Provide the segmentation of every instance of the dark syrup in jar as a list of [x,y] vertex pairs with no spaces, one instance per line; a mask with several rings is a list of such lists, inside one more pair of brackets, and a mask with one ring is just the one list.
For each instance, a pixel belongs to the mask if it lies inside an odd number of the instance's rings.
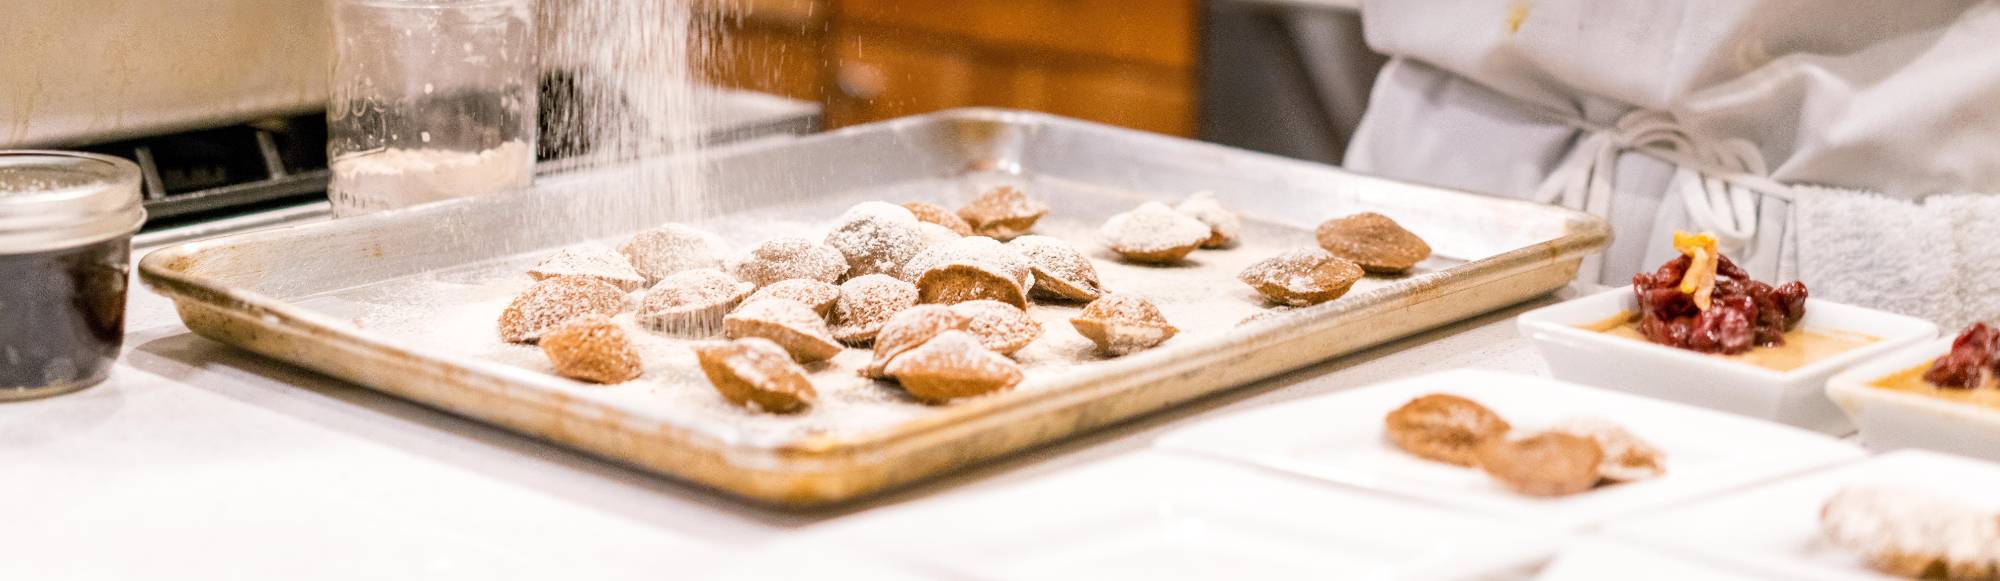
[[59,391],[95,384],[106,377],[122,346],[129,265],[129,236],[123,236],[78,247],[19,254],[0,254],[0,399],[48,390]]

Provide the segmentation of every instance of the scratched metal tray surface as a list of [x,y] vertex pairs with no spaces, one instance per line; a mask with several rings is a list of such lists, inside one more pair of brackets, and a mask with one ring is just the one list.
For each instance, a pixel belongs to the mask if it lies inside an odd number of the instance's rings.
[[[675,159],[554,176],[531,190],[169,247],[143,259],[143,282],[173,299],[186,325],[202,336],[597,456],[775,506],[804,507],[848,500],[1120,421],[1544,294],[1569,282],[1583,257],[1609,243],[1609,228],[1597,218],[1563,209],[1352,174],[1337,168],[1034,113],[979,109],[950,111],[861,126],[796,139],[738,144],[712,150],[702,161]],[[842,208],[862,200],[961,202],[997,182],[1021,185],[1054,205],[1049,227],[1082,246],[1093,224],[1149,198],[1167,201],[1210,190],[1249,220],[1245,248],[1197,257],[1180,278],[1157,279],[1092,250],[1114,289],[1202,280],[1162,306],[1171,318],[1227,309],[1259,309],[1254,293],[1230,279],[1241,264],[1290,245],[1310,245],[1318,221],[1363,210],[1388,213],[1430,241],[1437,254],[1409,276],[1366,280],[1339,301],[1224,325],[1202,323],[1155,349],[1116,359],[1093,359],[1031,369],[1029,381],[1013,391],[933,407],[893,402],[873,404],[895,412],[837,429],[798,429],[788,419],[685,409],[686,401],[575,383],[522,363],[498,360],[370,324],[365,307],[372,299],[501,272],[515,276],[536,258],[578,243],[616,240],[666,221],[689,221],[716,229],[736,245],[830,221]],[[671,195],[633,190],[641,172],[659,172],[663,164],[688,164],[715,195],[699,208],[676,206]],[[441,314],[458,298],[433,301]],[[1253,246],[1251,237],[1276,239],[1271,246]],[[838,414],[842,408],[831,406],[807,414]]]

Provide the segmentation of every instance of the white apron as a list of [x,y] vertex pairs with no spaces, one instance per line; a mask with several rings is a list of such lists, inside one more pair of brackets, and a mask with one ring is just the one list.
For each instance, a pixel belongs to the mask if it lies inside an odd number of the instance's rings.
[[1761,279],[1804,279],[1816,296],[1909,312],[1955,326],[1976,319],[2000,319],[2000,253],[1984,243],[2000,237],[2000,221],[1965,216],[2000,217],[2000,198],[1953,193],[2000,192],[2000,4],[1983,2],[1708,0],[1369,0],[1361,11],[1369,46],[1394,58],[1380,75],[1345,162],[1349,168],[1378,175],[1558,203],[1607,217],[1618,239],[1602,257],[1587,264],[1585,279],[1617,285],[1673,256],[1667,236],[1674,229],[1716,231],[1728,253]]

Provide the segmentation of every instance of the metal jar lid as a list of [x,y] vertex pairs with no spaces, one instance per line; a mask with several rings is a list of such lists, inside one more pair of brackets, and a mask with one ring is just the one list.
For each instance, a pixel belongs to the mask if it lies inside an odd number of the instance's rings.
[[112,156],[58,151],[0,150],[0,254],[17,254],[75,247],[135,233],[145,221],[145,212],[140,202],[140,169],[130,161]]

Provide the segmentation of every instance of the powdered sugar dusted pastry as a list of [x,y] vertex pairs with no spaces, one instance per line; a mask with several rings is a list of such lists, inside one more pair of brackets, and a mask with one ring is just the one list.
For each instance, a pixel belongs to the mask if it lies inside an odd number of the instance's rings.
[[1131,211],[1113,216],[1100,228],[1100,235],[1107,247],[1131,261],[1145,263],[1170,263],[1179,261],[1208,241],[1212,233],[1210,226],[1195,218],[1179,212],[1159,202],[1148,202]]
[[971,236],[976,234],[971,225],[955,213],[941,206],[925,202],[910,202],[902,205],[911,212],[918,220],[943,227],[957,236]]
[[873,348],[873,359],[864,372],[865,376],[878,379],[886,377],[886,368],[896,357],[923,344],[942,332],[962,329],[966,323],[965,318],[951,308],[940,305],[918,305],[901,311],[887,321],[875,338]]
[[545,333],[538,344],[550,360],[557,374],[581,381],[603,384],[620,383],[638,378],[643,370],[639,355],[630,345],[623,329],[603,315],[584,315],[570,320]]
[[618,249],[636,271],[646,278],[646,284],[653,284],[665,277],[681,271],[706,268],[722,268],[729,249],[722,239],[712,233],[684,224],[670,223],[640,233]]
[[1144,298],[1134,295],[1113,293],[1107,294],[1087,305],[1082,312],[1071,320],[1073,326],[1081,335],[1092,340],[1103,354],[1121,356],[1152,348],[1172,338],[1180,331],[1165,319],[1156,306]]
[[910,394],[926,402],[937,403],[1004,390],[1021,382],[1024,376],[1020,365],[1011,359],[983,347],[976,337],[961,331],[952,330],[942,332],[921,345],[898,356],[887,366],[886,371]]
[[1253,264],[1238,275],[1239,280],[1251,286],[1270,301],[1291,306],[1307,306],[1334,300],[1347,293],[1365,274],[1359,265],[1316,248],[1303,248],[1289,251]]
[[648,328],[670,334],[699,337],[712,335],[721,331],[723,317],[752,292],[754,286],[718,269],[709,268],[683,271],[665,277],[648,290],[635,315],[636,322]]
[[732,403],[756,411],[783,414],[795,413],[805,410],[816,399],[817,394],[805,372],[781,346],[760,337],[696,346],[695,352],[702,370],[720,395]]
[[624,293],[616,287],[595,278],[567,276],[541,280],[513,300],[500,316],[497,329],[503,340],[512,343],[534,343],[547,331],[575,317],[594,314],[609,316],[615,315],[624,308]]
[[848,280],[839,287],[840,297],[835,306],[830,323],[835,339],[851,345],[864,346],[872,342],[885,324],[897,313],[917,305],[919,293],[914,285],[886,275],[867,275]]
[[1548,430],[1589,438],[1598,444],[1604,455],[1603,461],[1599,467],[1599,474],[1603,479],[1615,482],[1627,482],[1658,477],[1666,473],[1664,453],[1624,428],[1605,419],[1589,417],[1578,417],[1562,420],[1551,426]]
[[787,238],[772,239],[759,245],[734,263],[732,271],[737,277],[760,288],[780,281],[794,279],[808,279],[828,283],[836,283],[849,268],[846,257],[831,247],[799,238]]
[[1211,236],[1203,243],[1202,248],[1219,249],[1235,245],[1241,239],[1241,219],[1237,214],[1224,207],[1211,192],[1198,192],[1177,205],[1175,209],[1199,220],[1211,228]]
[[914,214],[904,207],[882,202],[864,202],[849,209],[840,217],[825,239],[825,244],[841,253],[848,263],[847,278],[874,274],[896,274],[912,257],[929,246],[930,241],[920,228],[921,223]]
[[837,286],[816,280],[808,279],[790,279],[770,284],[757,290],[743,301],[747,303],[765,299],[784,299],[796,301],[809,307],[822,316],[828,315],[840,296],[840,290]]
[[987,191],[959,210],[958,215],[979,235],[1006,241],[1029,232],[1037,221],[1049,212],[1049,207],[1018,189],[1008,186],[1000,186]]
[[824,319],[804,304],[784,299],[769,299],[746,303],[725,317],[724,324],[727,336],[733,339],[756,337],[767,339],[782,347],[801,363],[811,363],[831,359],[842,351],[843,347],[833,339]]
[[995,272],[1013,279],[1024,290],[1035,286],[1031,260],[1016,248],[984,236],[974,236],[955,239],[928,248],[913,258],[904,266],[900,278],[914,284],[918,283],[924,274],[935,268],[954,262],[978,263]]
[[1048,236],[1028,235],[1019,237],[1007,243],[1029,259],[1034,277],[1033,294],[1038,297],[1074,301],[1092,301],[1103,293],[1096,268],[1083,254],[1066,241]]
[[1027,290],[1020,285],[1017,279],[1006,275],[981,262],[955,261],[927,270],[917,283],[919,302],[929,304],[954,304],[969,301],[988,300],[1001,302],[1024,309],[1027,304]]
[[2000,580],[2000,513],[1962,504],[1923,490],[1877,486],[1844,488],[1826,501],[1821,511],[1822,531],[1836,544],[1858,555],[1871,566],[1890,575],[1955,580]]
[[984,347],[1004,355],[1009,355],[1029,345],[1043,334],[1043,326],[1017,306],[987,299],[954,304],[951,308],[967,320],[962,329],[978,338]]
[[649,280],[634,269],[625,257],[608,247],[597,244],[586,244],[565,249],[538,263],[527,272],[536,281],[563,276],[579,276],[597,279],[629,292],[645,287]]

